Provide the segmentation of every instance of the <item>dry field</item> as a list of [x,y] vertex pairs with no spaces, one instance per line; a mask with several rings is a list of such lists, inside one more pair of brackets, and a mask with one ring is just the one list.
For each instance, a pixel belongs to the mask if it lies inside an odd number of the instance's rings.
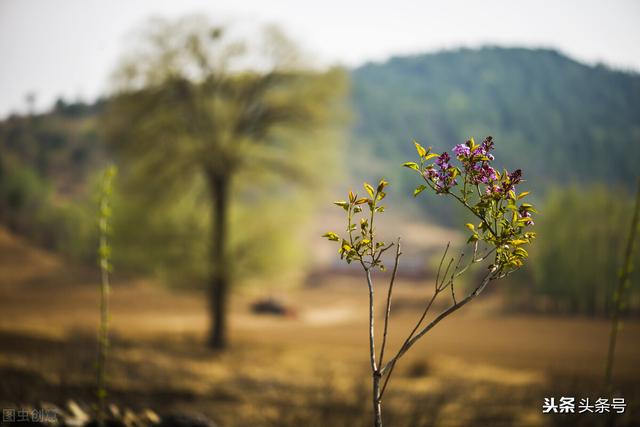
[[[345,275],[320,275],[311,286],[274,294],[296,310],[295,316],[279,317],[252,314],[248,306],[261,292],[255,288],[239,291],[232,296],[231,349],[218,355],[203,347],[207,323],[205,299],[198,292],[175,292],[145,281],[119,280],[114,287],[111,300],[113,338],[109,363],[110,399],[120,405],[137,409],[149,407],[162,414],[175,411],[200,412],[224,426],[368,426],[368,418],[366,288],[356,277]],[[388,426],[509,426],[604,425],[606,415],[542,415],[541,409],[544,396],[599,397],[609,323],[599,320],[502,314],[499,293],[487,294],[440,324],[400,363],[385,400]],[[98,317],[96,274],[89,270],[73,268],[56,257],[33,248],[0,229],[0,407],[49,402],[63,404],[68,398],[90,402],[93,394],[96,325]],[[626,413],[612,420],[619,426],[640,425],[640,322],[628,321],[621,333],[615,375],[616,387],[628,404]],[[420,310],[420,302],[430,296],[430,284],[406,280],[399,283],[390,336],[391,349],[398,347]]]

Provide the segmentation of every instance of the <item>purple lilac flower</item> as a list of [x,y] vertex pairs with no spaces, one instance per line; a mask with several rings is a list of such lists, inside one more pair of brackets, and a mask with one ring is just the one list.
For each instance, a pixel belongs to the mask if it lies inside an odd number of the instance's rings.
[[452,151],[455,153],[458,158],[465,158],[469,156],[470,154],[470,148],[465,144],[457,144]]
[[436,171],[432,168],[429,168],[425,170],[423,174],[425,178],[430,179],[428,180],[433,180],[433,177],[434,179],[436,175]]
[[451,166],[449,165],[450,157],[447,152],[443,152],[436,160],[436,164],[442,168],[440,169],[447,169]]
[[453,177],[453,169],[449,163],[451,159],[448,153],[443,152],[436,160],[434,165],[428,167],[423,174],[425,178],[434,183],[437,193],[443,193],[448,191],[452,186],[457,185],[457,181]]
[[490,166],[489,165],[489,164],[485,162],[482,166],[481,171],[479,175],[479,179],[482,183],[487,184],[493,181],[497,178],[497,175],[495,169]]
[[494,144],[493,139],[491,136],[489,136],[485,138],[481,145],[486,153],[487,153],[492,149],[494,148]]

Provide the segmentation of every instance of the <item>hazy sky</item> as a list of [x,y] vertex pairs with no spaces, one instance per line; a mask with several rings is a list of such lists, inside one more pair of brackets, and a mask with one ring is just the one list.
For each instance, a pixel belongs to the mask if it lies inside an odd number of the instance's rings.
[[211,1],[195,0],[0,0],[0,116],[25,109],[25,93],[36,92],[38,109],[49,107],[57,96],[89,100],[108,90],[108,77],[120,54],[127,46],[127,35],[150,16],[177,17],[186,14],[204,12],[216,20],[278,24],[321,63],[340,63],[352,66],[371,60],[383,60],[391,55],[432,51],[444,48],[490,44],[557,48],[576,59],[589,63],[602,62],[618,68],[640,70],[640,0],[545,0],[423,1],[395,0],[391,1],[222,0]]

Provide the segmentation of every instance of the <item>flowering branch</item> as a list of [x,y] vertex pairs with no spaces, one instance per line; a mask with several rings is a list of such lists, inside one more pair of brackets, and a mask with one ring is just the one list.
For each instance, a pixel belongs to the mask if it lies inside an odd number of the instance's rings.
[[[493,139],[488,137],[479,145],[471,139],[454,147],[453,152],[460,165],[453,167],[451,156],[446,152],[437,155],[414,141],[420,163],[408,162],[403,165],[418,173],[424,183],[417,186],[414,192],[414,198],[428,188],[440,195],[450,196],[465,207],[480,221],[476,224],[471,223],[465,224],[471,234],[467,241],[474,248],[469,262],[461,266],[465,253],[460,254],[456,261],[453,257],[445,264],[450,245],[447,245],[438,267],[433,294],[411,332],[392,358],[384,362],[393,289],[398,270],[401,253],[400,239],[388,245],[375,239],[374,221],[376,214],[383,213],[385,208],[378,203],[386,197],[384,190],[388,184],[383,178],[375,188],[366,182],[363,186],[368,196],[361,198],[350,190],[347,200],[334,203],[345,210],[347,218],[346,238],[330,231],[322,236],[338,243],[340,258],[349,263],[355,261],[359,262],[365,273],[369,296],[369,344],[373,391],[374,427],[382,427],[382,398],[398,360],[421,338],[441,321],[479,295],[491,281],[500,279],[522,267],[529,253],[522,246],[530,243],[535,237],[535,233],[527,230],[533,225],[532,214],[536,212],[532,204],[520,203],[530,192],[516,193],[516,186],[523,182],[521,170],[497,172],[490,164],[495,158],[490,152],[494,147]],[[395,245],[396,251],[386,300],[382,341],[379,357],[376,361],[375,338],[375,289],[372,272],[376,267],[384,272],[385,268],[381,260],[382,255]],[[455,280],[473,265],[484,261],[492,255],[493,259],[479,284],[463,298],[458,300],[455,293]],[[449,289],[453,303],[430,322],[423,325],[429,311],[438,295]],[[489,248],[482,255],[477,254],[480,241]],[[368,206],[368,216],[363,214],[364,205]],[[458,178],[462,178],[463,186],[458,186]]]

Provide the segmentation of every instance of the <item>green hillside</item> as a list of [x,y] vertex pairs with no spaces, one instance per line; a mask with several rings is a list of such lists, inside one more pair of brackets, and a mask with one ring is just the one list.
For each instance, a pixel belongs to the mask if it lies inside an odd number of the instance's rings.
[[558,183],[577,182],[603,182],[608,185],[629,187],[640,170],[640,78],[638,74],[615,71],[603,66],[586,66],[552,50],[514,49],[487,47],[477,50],[462,49],[431,54],[393,58],[383,63],[369,63],[352,71],[352,101],[357,115],[352,150],[356,153],[367,151],[374,154],[363,171],[370,174],[372,166],[377,173],[397,168],[399,163],[414,155],[411,139],[415,138],[425,145],[433,145],[435,150],[443,150],[473,135],[478,139],[490,134],[496,139],[501,167],[522,167],[538,191]]
[[[640,168],[640,74],[612,70],[603,66],[586,66],[552,50],[543,50],[487,47],[480,49],[462,49],[430,54],[393,58],[383,63],[369,63],[351,71],[351,103],[354,115],[352,138],[344,159],[350,163],[354,182],[366,179],[390,178],[396,189],[393,194],[409,194],[414,180],[398,165],[414,157],[413,138],[438,150],[444,150],[472,135],[479,139],[487,135],[494,135],[498,148],[497,165],[508,168],[522,167],[533,188],[539,194],[552,187],[573,183],[600,183],[620,189],[629,188]],[[82,193],[88,177],[107,161],[101,137],[100,116],[109,100],[101,100],[92,105],[59,103],[48,113],[29,117],[12,117],[0,122],[0,174],[7,183],[7,173],[18,168],[27,168],[43,179],[55,194],[74,197]],[[435,206],[431,211],[436,217],[445,218],[451,215]],[[10,208],[11,201],[0,200],[0,216]]]

